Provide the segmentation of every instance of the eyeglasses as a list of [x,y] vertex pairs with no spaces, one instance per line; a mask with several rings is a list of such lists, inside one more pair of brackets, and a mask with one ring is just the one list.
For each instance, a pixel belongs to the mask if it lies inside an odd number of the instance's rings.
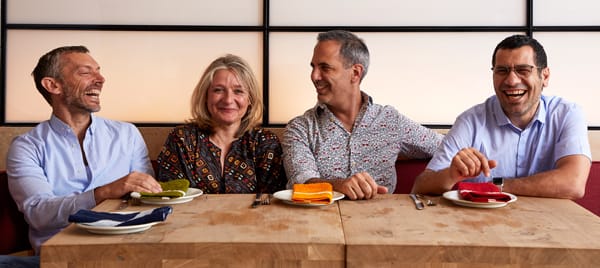
[[534,68],[539,69],[541,68],[530,65],[524,64],[522,65],[516,65],[513,67],[504,66],[500,66],[492,67],[493,74],[499,77],[505,77],[509,75],[513,70],[515,71],[516,75],[522,78],[528,78],[531,74],[532,73]]

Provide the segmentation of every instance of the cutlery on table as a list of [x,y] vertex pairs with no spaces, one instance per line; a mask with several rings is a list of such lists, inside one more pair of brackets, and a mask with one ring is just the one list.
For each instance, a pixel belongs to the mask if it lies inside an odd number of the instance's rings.
[[127,194],[121,197],[121,201],[117,209],[118,210],[122,210],[128,207],[129,206],[129,202],[130,196],[131,195]]
[[269,194],[267,194],[266,198],[261,201],[261,205],[270,205],[270,201],[271,195]]
[[128,205],[129,201],[126,199],[122,199],[120,204],[118,208],[116,209],[118,210],[122,210],[128,207],[129,203]]
[[420,210],[424,209],[424,205],[422,201],[418,198],[416,194],[409,194],[410,197],[413,201],[415,203],[416,209]]
[[254,208],[258,207],[261,203],[261,194],[262,196],[261,192],[257,192],[254,200],[251,206],[253,208]]
[[416,194],[417,198],[424,200],[427,206],[433,206],[437,205],[434,201],[430,199],[425,196],[420,194]]

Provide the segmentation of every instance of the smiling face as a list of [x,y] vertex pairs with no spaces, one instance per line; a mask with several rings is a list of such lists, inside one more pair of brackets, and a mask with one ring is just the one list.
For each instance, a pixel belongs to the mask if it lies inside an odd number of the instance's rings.
[[100,109],[100,95],[105,79],[100,73],[100,67],[92,57],[86,53],[67,53],[61,57],[62,64],[61,79],[56,80],[57,85],[60,93],[58,95],[60,105],[65,105],[70,112],[74,113],[85,113],[98,112]]
[[340,45],[337,41],[329,40],[319,42],[315,47],[311,64],[312,70],[311,75],[311,79],[317,91],[319,102],[336,107],[337,103],[346,101],[347,97],[356,94],[358,85],[360,78],[355,72],[352,67],[345,66],[340,52]]
[[[535,62],[535,53],[531,46],[524,46],[514,49],[499,49],[496,54],[494,69],[508,67],[509,72],[500,72],[494,71],[493,77],[493,81],[496,94],[504,112],[516,126],[523,128],[531,121],[537,110],[543,88],[548,85],[549,73],[549,68],[538,69]],[[513,71],[514,67],[527,65],[534,66],[530,73]]]
[[222,69],[215,72],[212,82],[207,92],[207,107],[212,120],[218,125],[235,126],[239,126],[243,117],[246,113],[250,104],[248,91],[245,86],[240,83],[238,77],[231,71],[227,69]]

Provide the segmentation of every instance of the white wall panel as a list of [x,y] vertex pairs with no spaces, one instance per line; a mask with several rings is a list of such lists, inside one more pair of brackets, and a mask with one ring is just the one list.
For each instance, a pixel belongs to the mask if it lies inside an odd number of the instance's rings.
[[[452,124],[459,113],[494,94],[491,69],[491,56],[497,43],[507,36],[515,33],[357,33],[366,43],[370,50],[371,62],[368,73],[362,83],[361,88],[373,97],[376,103],[393,105],[402,113],[419,122],[426,124]],[[275,33],[271,35],[270,66],[270,123],[285,123],[295,115],[301,114],[316,103],[316,92],[310,80],[310,63],[317,33]]]
[[[102,67],[107,80],[102,97],[103,108],[100,114],[111,118],[142,123],[180,122],[189,117],[189,96],[202,71],[211,60],[226,53],[238,54],[248,60],[262,82],[262,32],[194,32],[50,30],[24,30],[8,29],[6,39],[6,122],[17,123],[35,122],[47,119],[50,109],[35,89],[30,73],[40,55],[57,46],[79,44],[87,45]],[[493,94],[490,65],[493,48],[503,38],[513,33],[484,30],[480,32],[356,32],[365,40],[371,51],[371,68],[361,87],[379,103],[393,105],[401,112],[423,124],[451,124],[459,113]],[[300,1],[270,0],[270,26],[438,26],[442,27],[465,26],[526,26],[526,0],[489,1],[473,0],[372,0],[306,0]],[[263,0],[83,0],[5,0],[7,25],[16,24],[139,25],[263,26]],[[310,62],[317,32],[282,32],[276,31],[269,34],[269,124],[285,123],[314,105],[317,98],[310,79]],[[600,113],[592,110],[600,92],[592,79],[600,68],[600,32],[554,32],[532,31],[548,51],[551,74],[550,85],[544,93],[563,96],[581,104],[586,111],[591,126],[600,126]],[[593,0],[533,0],[533,26],[600,26],[600,2]]]
[[567,1],[561,0],[533,0],[534,11],[533,14],[534,19],[533,22],[535,26],[600,26],[600,1],[596,0],[571,0]]
[[548,64],[551,74],[548,87],[544,90],[544,94],[562,96],[583,106],[587,117],[591,125],[600,126],[600,110],[598,106],[600,99],[600,86],[598,83],[598,72],[600,69],[600,53],[598,49],[600,46],[600,33],[580,32],[573,32],[569,33],[561,32],[545,32],[543,33],[536,33],[534,37],[540,41],[546,50],[548,58]]
[[58,24],[118,24],[161,25],[237,25],[254,26],[262,24],[262,0],[154,0],[53,0],[49,1],[43,0],[7,0],[7,23]]
[[7,41],[6,122],[35,122],[49,118],[50,108],[43,98],[37,91],[30,74],[40,56],[56,47],[66,45],[85,45],[91,50],[91,54],[101,66],[101,72],[106,79],[101,98],[102,109],[98,114],[109,118],[137,122],[181,122],[190,117],[190,99],[193,89],[207,65],[214,59],[227,53],[239,55],[248,61],[258,78],[262,80],[262,36],[258,33],[228,32],[224,33],[202,32],[124,32],[86,31],[9,30]]
[[524,0],[489,1],[473,0],[421,0],[417,1],[411,0],[372,0],[368,1],[362,0],[304,0],[300,1],[278,0],[271,0],[270,17],[271,25],[286,26],[433,26],[525,26],[526,5]]

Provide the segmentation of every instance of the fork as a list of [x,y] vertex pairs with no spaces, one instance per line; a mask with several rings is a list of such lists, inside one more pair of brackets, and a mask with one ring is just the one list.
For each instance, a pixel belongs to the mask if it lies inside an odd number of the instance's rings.
[[265,198],[261,201],[261,205],[270,205],[270,201],[271,195],[269,194],[267,194],[266,198]]
[[262,192],[257,192],[255,196],[255,198],[251,205],[252,208],[255,208],[259,206],[261,202],[261,198],[260,200],[262,194],[260,193]]
[[417,197],[424,200],[427,206],[434,206],[437,204],[432,200],[431,200],[423,195],[421,194],[417,194]]

